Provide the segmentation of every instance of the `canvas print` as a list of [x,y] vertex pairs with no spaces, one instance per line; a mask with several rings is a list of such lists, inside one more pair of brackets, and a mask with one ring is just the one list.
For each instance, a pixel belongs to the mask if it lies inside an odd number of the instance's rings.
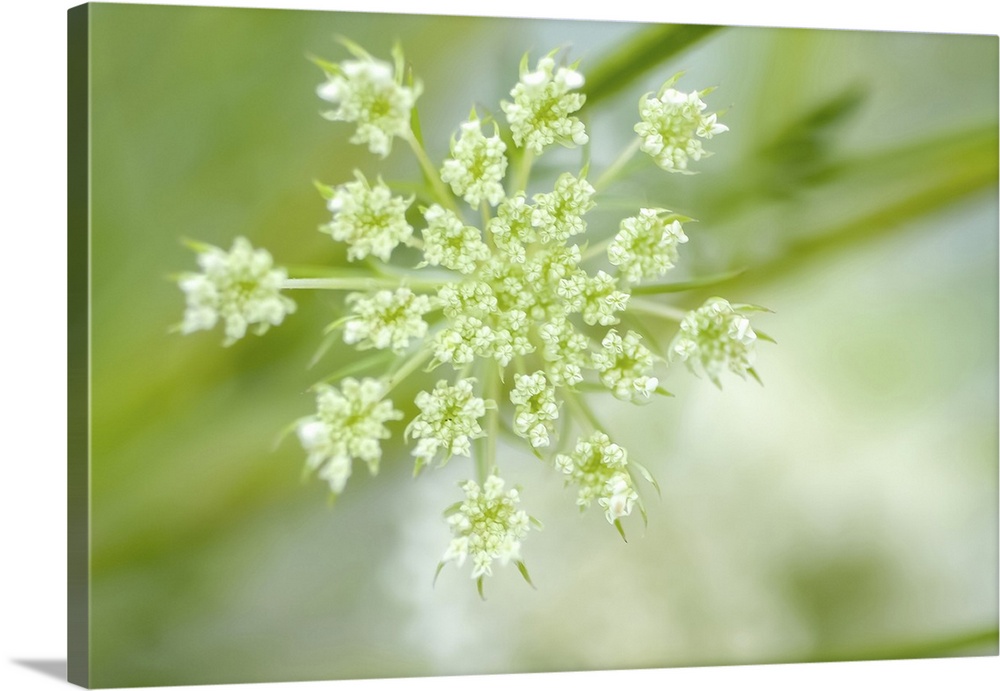
[[998,37],[95,3],[70,10],[71,315],[70,680],[93,688],[989,655],[997,655]]

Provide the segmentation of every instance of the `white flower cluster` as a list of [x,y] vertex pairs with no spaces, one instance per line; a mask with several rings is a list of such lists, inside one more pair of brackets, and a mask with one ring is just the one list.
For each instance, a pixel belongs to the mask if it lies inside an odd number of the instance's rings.
[[670,87],[677,77],[667,82],[658,95],[646,94],[641,101],[639,111],[642,121],[634,126],[635,131],[641,139],[641,150],[653,157],[660,167],[670,172],[686,172],[689,160],[697,161],[710,154],[704,149],[701,139],[710,139],[716,134],[728,131],[728,127],[718,122],[716,113],[704,113],[708,105],[700,99],[706,92],[693,92],[685,94]]
[[380,178],[373,187],[359,171],[355,171],[356,180],[339,186],[330,192],[328,208],[333,214],[333,220],[320,228],[334,239],[348,244],[348,260],[355,261],[372,255],[384,261],[388,261],[393,250],[402,242],[406,242],[412,235],[413,229],[406,220],[406,211],[413,199],[394,197],[388,187]]
[[390,348],[397,353],[405,352],[413,339],[423,339],[429,327],[422,317],[432,308],[431,299],[425,295],[417,295],[405,286],[392,291],[382,290],[370,295],[351,293],[346,300],[353,309],[353,314],[344,324],[344,342],[350,344],[356,344],[359,349],[371,348],[382,349]]
[[555,68],[555,61],[551,54],[539,60],[534,71],[528,71],[526,59],[522,62],[520,80],[510,93],[514,102],[502,101],[501,107],[506,115],[514,142],[538,155],[550,144],[559,143],[565,146],[584,145],[589,141],[583,123],[576,117],[571,115],[582,107],[585,101],[585,95],[572,91],[583,86],[584,77],[575,69],[564,67]]
[[596,205],[592,198],[595,193],[594,189],[585,178],[578,178],[569,173],[564,173],[557,179],[553,192],[535,195],[531,216],[531,224],[536,230],[540,241],[544,243],[564,243],[572,236],[584,233],[587,225],[582,217]]
[[589,438],[579,440],[572,454],[558,454],[555,458],[555,466],[568,476],[567,482],[578,485],[577,505],[585,510],[596,499],[605,512],[608,522],[612,523],[630,514],[638,498],[628,467],[626,450],[611,441],[605,433],[596,430]]
[[461,197],[471,206],[476,209],[483,200],[494,206],[500,203],[505,194],[502,182],[507,166],[507,160],[504,154],[506,147],[495,128],[494,135],[488,138],[483,135],[480,122],[475,118],[461,125],[461,137],[456,141],[453,136],[451,144],[451,158],[446,159],[441,170],[441,178],[443,182],[450,185],[455,194]]
[[381,455],[381,440],[391,436],[384,423],[402,418],[402,413],[394,409],[391,401],[384,399],[387,385],[381,380],[366,378],[360,381],[352,378],[346,378],[340,382],[340,389],[325,385],[317,386],[317,413],[298,422],[297,431],[300,442],[307,453],[307,467],[318,472],[319,477],[327,481],[335,494],[341,493],[351,473],[353,459],[358,459],[366,463],[372,475],[377,474]]
[[179,286],[186,295],[187,304],[180,330],[184,335],[199,330],[212,329],[220,319],[224,321],[225,339],[224,344],[228,346],[245,336],[248,327],[253,326],[256,334],[263,334],[271,325],[279,325],[286,315],[295,311],[295,302],[279,293],[287,276],[284,269],[274,268],[271,255],[264,249],[254,249],[246,238],[237,237],[228,253],[217,247],[201,244],[192,244],[198,251],[197,261],[203,272],[181,274],[178,280]]
[[626,218],[621,223],[619,231],[608,248],[607,252],[610,263],[618,267],[623,277],[629,282],[638,282],[643,279],[663,276],[674,266],[678,256],[677,245],[688,241],[679,218],[667,219],[662,215],[671,213],[663,209],[652,209],[642,208],[638,216]]
[[496,475],[489,475],[482,486],[471,480],[461,485],[466,497],[447,519],[454,536],[442,558],[442,564],[453,561],[460,567],[470,555],[473,563],[471,577],[477,579],[491,575],[493,561],[499,559],[502,564],[521,560],[520,551],[521,543],[529,529],[531,520],[526,512],[517,508],[520,500],[517,489],[504,490],[505,482]]
[[[444,452],[443,464],[453,455],[471,456],[471,440],[481,437],[484,433],[478,421],[486,412],[488,403],[475,395],[473,387],[474,379],[460,379],[455,385],[449,386],[446,380],[440,380],[432,392],[421,391],[414,400],[421,412],[410,422],[405,432],[406,438],[420,439],[412,452],[417,460],[417,472],[423,466],[430,463],[440,450]],[[491,401],[490,406],[496,405]]]
[[[413,150],[427,183],[408,198],[396,196],[380,177],[371,184],[361,172],[337,187],[318,186],[333,217],[321,230],[347,246],[347,259],[388,262],[401,243],[420,255],[415,274],[374,268],[371,276],[335,267],[315,278],[288,280],[283,270],[272,268],[271,256],[239,237],[230,253],[206,245],[198,248],[202,273],[179,278],[188,302],[181,331],[188,332],[226,322],[227,344],[241,337],[251,324],[260,333],[294,310],[294,303],[279,293],[281,287],[345,289],[348,313],[329,327],[343,330],[343,341],[357,348],[385,350],[399,358],[386,378],[343,378],[338,386],[317,386],[316,413],[296,423],[309,468],[342,493],[357,458],[376,474],[390,422],[404,419],[387,396],[408,376],[449,364],[454,374],[415,396],[416,412],[402,433],[415,459],[415,474],[429,464],[473,455],[473,442],[506,428],[564,473],[582,509],[596,502],[624,538],[621,522],[636,506],[645,518],[632,472],[655,484],[648,472],[603,432],[585,394],[603,390],[624,401],[642,403],[663,390],[653,369],[665,360],[648,348],[637,331],[616,329],[627,309],[671,319],[673,310],[630,295],[677,291],[677,284],[637,286],[644,280],[663,277],[678,261],[678,245],[688,242],[682,224],[691,220],[662,208],[644,208],[621,221],[614,237],[589,239],[586,215],[598,204],[598,190],[586,179],[591,165],[556,176],[550,191],[527,193],[535,158],[551,145],[581,146],[590,140],[577,113],[585,102],[583,77],[574,66],[557,66],[552,52],[530,70],[525,55],[509,101],[500,102],[510,130],[501,134],[502,123],[471,114],[451,139],[448,158],[437,168],[410,127],[421,85],[412,78],[403,86],[403,56],[397,50],[393,67],[345,41],[354,58],[335,65],[319,62],[328,77],[317,93],[337,106],[325,117],[358,125],[351,140],[387,157],[395,137],[403,137]],[[462,485],[466,498],[448,512],[453,537],[441,563],[471,561],[480,592],[495,560],[514,562],[530,584],[519,550],[532,520],[518,505],[518,490],[506,490],[497,472],[495,439],[476,444],[476,478]],[[676,78],[641,100],[638,140],[596,180],[610,185],[638,150],[648,153],[667,171],[686,172],[689,164],[707,155],[700,141],[727,130],[701,99],[708,91],[683,94],[671,88]],[[668,357],[704,371],[717,384],[721,369],[752,375],[755,335],[745,314],[755,308],[715,298],[683,318]],[[584,433],[571,453],[562,453],[574,427]],[[417,238],[410,220],[420,217],[423,225]],[[506,182],[508,155],[516,175]],[[376,366],[378,353],[356,370]],[[585,265],[593,259],[614,268]],[[410,207],[419,194],[419,211]]]
[[435,204],[423,211],[428,227],[423,230],[425,262],[430,265],[441,266],[466,274],[471,274],[476,270],[478,263],[486,260],[490,255],[489,249],[483,241],[479,229],[467,225],[454,212]]
[[549,446],[549,436],[552,431],[554,421],[558,419],[559,412],[554,389],[547,381],[544,372],[538,371],[529,375],[516,373],[514,389],[510,393],[510,400],[515,406],[513,427],[516,434],[528,440],[533,448]]
[[712,297],[699,308],[688,313],[682,321],[678,332],[670,346],[669,355],[671,359],[685,361],[692,371],[697,371],[696,365],[700,367],[714,384],[720,386],[719,374],[726,368],[745,379],[747,372],[755,376],[752,368],[755,357],[755,344],[757,337],[745,313],[761,309],[748,305],[733,305],[723,298]]
[[656,359],[653,353],[641,343],[641,337],[636,333],[629,330],[623,338],[615,329],[611,329],[602,341],[603,350],[593,354],[594,366],[598,369],[602,383],[612,391],[616,398],[640,402],[646,401],[659,385],[658,378],[649,375]]
[[316,88],[319,97],[336,105],[336,109],[323,113],[324,117],[331,120],[357,123],[357,128],[350,141],[355,144],[367,144],[371,152],[384,157],[390,155],[393,137],[409,135],[410,129],[410,119],[411,111],[422,90],[419,82],[410,87],[402,86],[402,73],[397,69],[395,76],[392,65],[360,52],[359,59],[343,61],[338,65],[326,65],[327,81]]

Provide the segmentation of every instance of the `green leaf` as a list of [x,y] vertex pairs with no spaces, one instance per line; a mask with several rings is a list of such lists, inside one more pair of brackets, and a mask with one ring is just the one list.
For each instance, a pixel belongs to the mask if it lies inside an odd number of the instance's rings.
[[312,55],[306,55],[307,59],[321,69],[326,73],[331,75],[340,74],[341,72],[339,65],[333,63]]
[[777,341],[770,336],[763,332],[755,328],[754,327],[754,332],[759,339],[773,344],[777,344]]
[[[792,271],[802,270],[812,258],[828,259],[829,252],[861,246],[907,229],[908,222],[990,189],[996,193],[998,134],[995,121],[987,125],[972,127],[958,133],[939,136],[904,146],[885,149],[874,154],[832,164],[828,173],[828,185],[862,185],[881,180],[891,181],[891,185],[881,197],[881,204],[830,224],[825,228],[812,229],[784,242],[784,247],[772,258],[753,266],[752,277],[757,288],[767,281],[777,280]],[[718,200],[717,206],[733,208],[733,200]],[[897,189],[908,190],[905,194],[897,193]]]
[[356,58],[362,60],[373,60],[374,58],[363,48],[358,44],[346,37],[338,35],[335,39],[343,46]]
[[479,595],[481,599],[485,601],[483,586],[484,577],[480,575],[477,579],[477,590]]
[[319,181],[314,179],[313,182],[314,185],[324,199],[328,200],[332,199],[335,193],[335,189],[334,188],[324,184]]
[[432,588],[433,588],[439,575],[445,566],[445,562],[438,562],[437,568],[436,568],[432,582]]
[[717,26],[679,25],[656,25],[638,32],[632,38],[620,43],[616,49],[588,70],[586,90],[587,95],[586,108],[609,98],[661,64],[675,57],[698,42],[724,27]]
[[613,523],[618,532],[621,536],[623,540],[627,543],[627,539],[620,519],[615,519],[614,523]]
[[463,501],[458,501],[449,506],[441,513],[446,518],[458,512],[463,504]]
[[272,451],[275,451],[290,434],[295,431],[298,426],[305,418],[299,418],[284,426],[279,432],[272,447]]
[[521,575],[526,582],[534,589],[535,587],[531,580],[526,566],[523,561],[518,560],[515,563]]
[[181,238],[182,244],[194,251],[198,253],[202,253],[218,248],[212,245],[187,238]]
[[416,105],[411,108],[410,119],[410,128],[414,138],[418,145],[422,148],[424,148],[424,143],[418,109]]
[[395,70],[395,75],[397,80],[401,80],[405,70],[405,59],[401,42],[397,39],[394,43],[391,52],[393,58]]
[[641,285],[632,288],[631,293],[635,295],[645,295],[664,294],[680,292],[708,287],[727,282],[742,275],[746,271],[745,267],[739,269],[674,283]]
[[650,483],[654,488],[659,496],[662,498],[661,491],[657,481],[655,479],[645,466],[633,460],[629,460],[629,466],[634,467],[646,481]]

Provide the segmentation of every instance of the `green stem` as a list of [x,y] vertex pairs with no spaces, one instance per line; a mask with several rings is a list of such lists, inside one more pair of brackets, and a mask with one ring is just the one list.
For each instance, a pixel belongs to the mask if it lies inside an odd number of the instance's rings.
[[628,309],[638,311],[648,314],[665,318],[672,321],[681,322],[686,316],[687,312],[671,306],[632,297],[628,303]]
[[594,244],[589,246],[581,255],[581,262],[583,262],[605,253],[607,249],[613,241],[613,237],[609,237]]
[[412,133],[405,137],[418,161],[426,179],[431,184],[438,201],[460,216],[460,211],[453,196],[441,180],[437,170],[431,161],[425,150],[415,136]]
[[429,346],[420,350],[391,375],[386,392],[389,392],[427,361],[432,356],[432,350]]
[[415,281],[408,278],[404,279],[369,277],[362,278],[289,278],[282,282],[282,289],[308,289],[331,290],[365,291],[375,288],[397,288],[404,284],[413,289],[423,291],[434,292],[440,287],[441,283],[428,281]]
[[596,416],[586,403],[574,392],[567,390],[564,395],[564,399],[572,410],[581,421],[585,423],[584,427],[589,425],[591,431],[597,431],[602,427]]
[[596,192],[600,192],[612,182],[622,171],[629,162],[639,150],[642,140],[636,137],[611,165],[605,170],[593,185]]
[[499,384],[499,378],[498,367],[496,361],[490,361],[486,366],[486,398],[494,402],[494,407],[487,410],[485,448],[485,453],[477,457],[477,478],[480,484],[484,483],[489,474],[496,465],[498,428],[499,424],[499,403],[497,399]]
[[513,189],[510,191],[512,195],[522,192],[526,193],[527,184],[530,176],[530,172],[535,158],[533,151],[529,149],[524,149],[522,156],[514,181]]
[[484,236],[484,240],[491,249],[495,249],[495,245],[493,241],[492,233],[488,232],[489,223],[491,219],[490,208],[489,204],[486,200],[482,200],[480,208],[482,225],[482,232]]

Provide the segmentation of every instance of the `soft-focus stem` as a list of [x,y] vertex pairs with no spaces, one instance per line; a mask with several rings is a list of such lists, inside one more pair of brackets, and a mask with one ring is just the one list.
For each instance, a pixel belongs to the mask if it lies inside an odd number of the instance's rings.
[[514,185],[510,195],[515,195],[521,192],[526,192],[526,188],[535,157],[533,151],[525,148],[514,181]]
[[611,165],[605,170],[593,185],[596,192],[600,192],[606,187],[621,173],[624,168],[639,150],[642,140],[636,137]]
[[282,283],[282,289],[307,289],[364,291],[376,288],[398,288],[404,284],[415,290],[435,291],[440,287],[441,283],[413,280],[408,278],[404,279],[375,277],[343,278],[332,277],[334,278],[293,278],[285,279]]
[[484,240],[491,249],[495,249],[495,245],[492,234],[488,229],[491,218],[490,207],[487,201],[483,200],[480,206],[482,226],[482,232],[484,236]]
[[388,383],[386,394],[404,380],[426,362],[431,357],[433,350],[429,347],[425,347],[417,352],[392,375]]
[[583,422],[590,427],[592,431],[597,431],[602,427],[596,416],[586,403],[581,399],[577,393],[569,391],[565,391],[564,398],[572,409],[574,414]]
[[436,169],[423,147],[412,133],[405,137],[417,159],[426,177],[433,187],[436,196],[441,203],[457,214],[461,214],[454,198],[442,181]]
[[586,261],[599,255],[606,253],[607,249],[613,241],[614,237],[609,237],[588,247],[581,255],[581,262]]
[[628,303],[629,310],[633,310],[679,322],[683,321],[687,314],[686,312],[677,308],[667,305],[641,299],[638,299],[633,296]]
[[499,388],[499,378],[498,365],[494,360],[486,365],[486,390],[485,394],[487,401],[493,401],[494,406],[486,411],[486,425],[485,452],[477,458],[477,480],[482,485],[496,465],[497,447],[497,442],[499,431],[499,403],[497,399]]

